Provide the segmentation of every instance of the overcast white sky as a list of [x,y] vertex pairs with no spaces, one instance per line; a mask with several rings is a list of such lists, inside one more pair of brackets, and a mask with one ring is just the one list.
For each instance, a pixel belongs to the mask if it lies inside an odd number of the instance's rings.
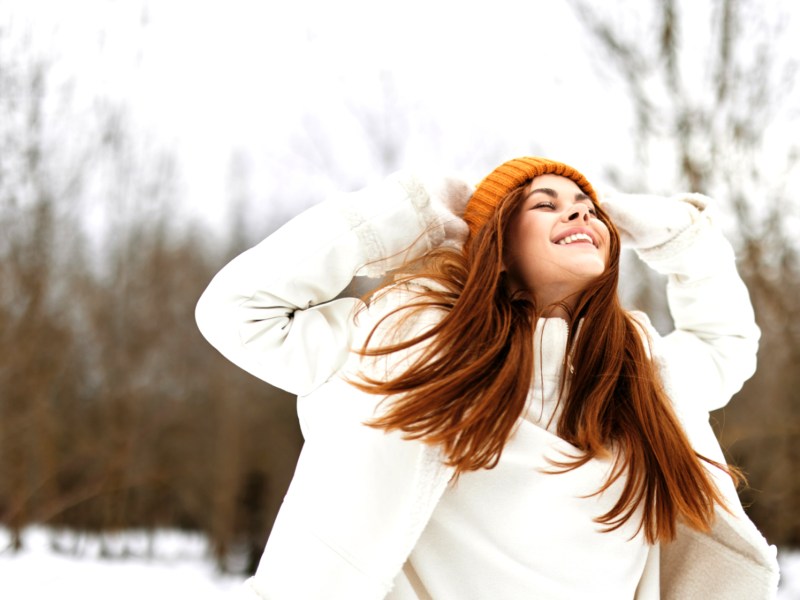
[[[284,175],[293,169],[314,178],[320,172],[337,174],[329,185],[354,188],[384,174],[374,147],[365,142],[363,119],[381,115],[387,101],[396,117],[387,124],[378,119],[376,126],[398,131],[406,142],[396,167],[459,170],[477,179],[497,163],[517,155],[542,154],[579,166],[593,180],[602,180],[601,169],[606,163],[630,164],[633,150],[628,132],[629,114],[618,83],[596,67],[593,51],[566,0],[495,0],[491,2],[408,0],[403,2],[375,0],[213,1],[7,0],[6,5],[18,24],[27,23],[50,45],[64,78],[77,78],[79,92],[87,101],[99,93],[127,101],[138,126],[177,148],[192,205],[213,220],[224,214],[231,152],[237,152],[248,168],[253,196],[279,204]],[[698,43],[697,65],[702,64],[703,19],[696,19],[699,29],[686,34]]]
[[74,72],[87,99],[98,92],[127,100],[142,127],[153,128],[161,139],[177,142],[193,195],[202,205],[213,207],[223,200],[229,152],[234,148],[250,159],[257,178],[262,162],[280,160],[293,153],[333,155],[348,186],[381,175],[364,144],[353,112],[375,110],[385,99],[382,86],[388,86],[399,111],[404,115],[408,149],[399,166],[468,169],[475,165],[476,177],[483,174],[488,153],[498,160],[539,151],[586,167],[599,139],[612,134],[614,121],[623,115],[615,106],[601,107],[590,101],[599,94],[576,21],[565,1],[430,2],[306,1],[148,2],[144,10],[138,2],[81,1],[65,2],[11,2],[18,22],[29,22],[48,41],[67,77]]

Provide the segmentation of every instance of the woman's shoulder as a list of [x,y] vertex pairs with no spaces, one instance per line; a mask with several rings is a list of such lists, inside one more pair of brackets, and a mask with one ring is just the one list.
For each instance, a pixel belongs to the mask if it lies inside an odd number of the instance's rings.
[[386,337],[388,334],[395,342],[420,334],[423,330],[431,327],[440,321],[447,312],[437,297],[437,293],[446,292],[445,288],[439,283],[429,278],[411,278],[402,276],[373,294],[368,303],[369,322],[384,342],[388,341]]
[[448,291],[442,284],[428,277],[413,277],[397,275],[393,282],[381,288],[370,296],[368,304],[371,313],[380,314],[400,308],[412,308],[418,306],[428,307],[433,301],[435,296]]
[[657,334],[655,329],[651,321],[649,316],[644,312],[640,310],[628,310],[627,313],[641,329],[648,333],[653,332]]
[[657,357],[660,353],[660,340],[663,338],[653,325],[649,316],[645,312],[638,310],[630,310],[626,312],[632,320],[639,335],[649,358]]

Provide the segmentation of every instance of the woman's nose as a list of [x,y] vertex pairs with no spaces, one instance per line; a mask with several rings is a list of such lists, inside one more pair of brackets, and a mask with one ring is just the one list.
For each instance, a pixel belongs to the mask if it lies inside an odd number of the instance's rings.
[[581,219],[588,220],[589,214],[589,208],[582,203],[576,204],[568,210],[568,216],[567,220],[572,221]]

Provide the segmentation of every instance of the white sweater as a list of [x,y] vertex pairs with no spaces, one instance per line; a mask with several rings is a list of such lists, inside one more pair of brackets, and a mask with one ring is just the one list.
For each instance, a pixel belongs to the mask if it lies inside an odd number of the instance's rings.
[[[437,448],[363,426],[373,415],[381,398],[357,391],[343,379],[363,367],[350,349],[358,346],[379,318],[411,298],[401,289],[374,303],[356,319],[354,312],[363,305],[358,299],[336,298],[355,275],[389,270],[445,240],[447,215],[431,188],[413,177],[395,175],[375,187],[318,204],[233,261],[216,275],[198,303],[196,315],[201,332],[221,353],[248,372],[298,395],[298,413],[305,442],[296,470],[257,571],[241,591],[258,600],[382,600],[390,591],[445,493],[452,474]],[[754,371],[758,334],[747,292],[736,272],[732,250],[709,218],[704,217],[669,243],[640,253],[654,268],[669,275],[668,296],[677,330],[653,341],[653,356],[692,444],[703,455],[723,460],[708,421],[708,410],[724,405]],[[699,534],[681,527],[675,544],[650,548],[636,599],[723,598],[749,600],[773,597],[778,583],[776,555],[745,515],[728,478],[715,472],[734,515],[719,511],[711,534]],[[394,356],[376,365],[376,375],[403,366],[404,356]],[[407,325],[413,330],[431,325],[425,315]],[[535,541],[545,550],[549,541]]]
[[613,461],[597,458],[575,470],[559,474],[545,473],[553,468],[546,458],[563,461],[566,455],[579,456],[579,450],[556,435],[557,420],[560,413],[558,400],[568,334],[567,323],[560,318],[541,319],[536,323],[534,379],[525,412],[494,469],[463,473],[457,484],[448,486],[390,593],[388,600],[458,599],[463,600],[546,598],[552,600],[572,600],[578,597],[611,600],[632,599],[644,570],[648,549],[642,531],[637,532],[639,513],[614,532],[603,532],[594,519],[609,511],[618,499],[625,481],[622,477],[601,495],[594,495],[607,480]]

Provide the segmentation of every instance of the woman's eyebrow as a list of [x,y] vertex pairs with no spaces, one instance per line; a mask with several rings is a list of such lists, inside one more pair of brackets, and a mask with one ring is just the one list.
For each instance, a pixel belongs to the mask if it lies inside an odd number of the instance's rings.
[[[558,197],[558,193],[551,188],[538,188],[531,191],[528,195],[529,197],[537,193],[542,193],[547,195],[555,199],[559,198]],[[586,200],[591,201],[591,198],[586,194],[582,192],[575,193],[575,201],[582,201]]]
[[537,193],[543,193],[553,198],[557,198],[558,196],[557,192],[550,188],[538,188],[531,191],[528,195],[529,197]]

